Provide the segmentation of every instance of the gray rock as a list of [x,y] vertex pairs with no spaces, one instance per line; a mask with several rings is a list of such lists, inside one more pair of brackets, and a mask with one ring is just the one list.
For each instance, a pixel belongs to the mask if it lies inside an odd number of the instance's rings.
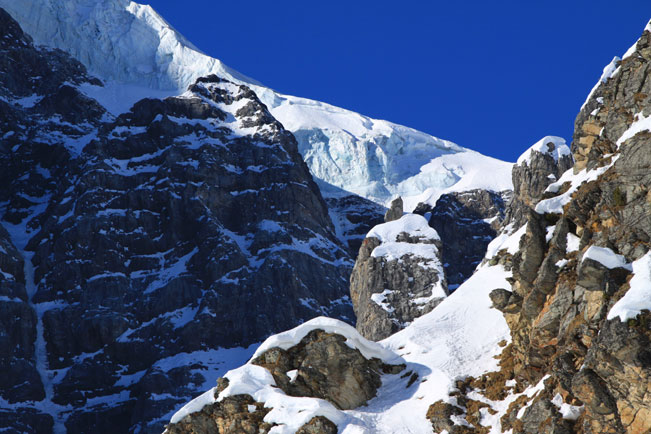
[[573,433],[572,424],[568,421],[564,420],[558,410],[550,401],[547,397],[542,396],[534,400],[532,404],[525,410],[522,419],[522,430],[514,430],[519,433],[559,434],[569,434]]
[[508,313],[512,314],[517,313],[521,310],[522,298],[516,294],[503,288],[499,288],[492,291],[489,295],[494,307],[504,313]]
[[391,201],[390,207],[385,214],[384,219],[385,222],[389,222],[393,221],[398,220],[402,217],[404,212],[403,209],[403,201],[401,197],[399,197]]
[[[536,150],[531,150],[530,158],[521,164],[517,164],[513,167],[512,176],[514,188],[512,201],[508,205],[506,213],[506,224],[513,224],[516,228],[522,226],[527,220],[529,209],[533,209],[539,200],[543,198],[543,193],[548,186],[560,178],[562,174],[573,166],[573,158],[569,155],[563,156],[557,161],[549,154],[540,152]],[[555,145],[550,142],[546,144],[549,150],[555,149]]]
[[430,245],[439,257],[435,260],[427,259],[408,253],[397,259],[372,256],[373,250],[382,244],[379,239],[372,237],[366,238],[362,244],[350,279],[350,292],[357,319],[356,329],[365,337],[372,340],[381,340],[403,328],[416,318],[429,312],[445,298],[432,295],[436,287],[442,287],[447,296],[447,284],[441,269],[431,265],[432,261],[440,264],[440,242],[435,239],[414,238],[405,233],[398,236],[397,241],[416,245],[420,244]]
[[[255,359],[252,363],[262,366],[271,372],[278,386],[289,395],[315,397],[327,400],[341,409],[352,409],[364,405],[375,396],[378,388],[381,384],[380,376],[384,372],[391,370],[398,374],[405,366],[389,366],[376,359],[367,360],[358,350],[346,346],[346,338],[337,334],[327,333],[321,330],[313,330],[297,345],[287,350],[272,348]],[[289,370],[298,370],[295,379],[290,382],[286,374]]]

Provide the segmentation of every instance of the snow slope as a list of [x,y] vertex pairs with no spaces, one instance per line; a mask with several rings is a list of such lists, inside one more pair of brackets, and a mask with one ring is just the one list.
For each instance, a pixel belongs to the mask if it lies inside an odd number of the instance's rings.
[[280,94],[243,75],[201,52],[175,30],[149,6],[123,0],[0,0],[0,7],[5,8],[38,43],[63,49],[85,64],[92,73],[105,80],[105,88],[87,86],[85,90],[115,114],[128,110],[133,103],[146,96],[162,97],[181,93],[200,76],[214,73],[233,81],[250,85],[278,120],[298,138],[299,148],[314,176],[322,181],[380,203],[385,203],[395,195],[404,196],[408,212],[421,200],[435,201],[443,192],[482,188],[498,191],[512,188],[510,176],[511,165],[468,150],[455,144],[406,127],[371,118],[317,101]]
[[[406,371],[413,371],[418,374],[420,380],[407,389],[399,374],[383,376],[383,383],[376,397],[365,406],[354,410],[340,411],[327,401],[314,398],[290,397],[274,386],[274,378],[263,368],[249,363],[226,374],[231,382],[218,398],[246,392],[273,409],[264,420],[281,424],[271,429],[271,433],[292,433],[315,415],[324,415],[337,424],[342,434],[381,433],[392,434],[409,433],[416,434],[432,432],[431,424],[425,417],[429,405],[440,399],[449,399],[448,393],[454,386],[454,379],[469,375],[475,376],[497,369],[497,361],[494,357],[501,351],[497,342],[510,340],[509,329],[501,313],[491,307],[489,293],[493,288],[510,288],[506,278],[510,276],[500,265],[492,267],[480,267],[477,272],[431,312],[417,319],[405,329],[379,343],[369,342],[347,324],[327,318],[318,318],[287,332],[271,337],[257,350],[256,354],[274,346],[288,348],[299,342],[310,330],[320,329],[341,334],[347,338],[348,345],[358,349],[367,357],[377,357],[388,363],[406,363]],[[171,420],[175,422],[215,401],[214,388],[179,409]],[[494,419],[493,433],[499,432],[499,414]]]

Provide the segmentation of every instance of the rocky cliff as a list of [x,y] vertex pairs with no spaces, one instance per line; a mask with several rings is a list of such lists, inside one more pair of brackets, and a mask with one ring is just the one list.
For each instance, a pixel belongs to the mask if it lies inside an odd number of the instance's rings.
[[[511,342],[502,353],[499,371],[460,382],[448,401],[440,401],[429,410],[434,429],[446,429],[450,432],[487,432],[480,422],[482,405],[497,409],[496,400],[509,409],[500,418],[500,430],[516,433],[648,433],[651,428],[651,352],[651,192],[651,135],[647,119],[651,116],[651,85],[649,81],[651,54],[651,27],[647,27],[639,40],[621,60],[616,59],[593,91],[576,119],[572,149],[575,165],[563,174],[552,172],[557,180],[547,185],[532,181],[526,167],[521,166],[514,169],[515,199],[508,214],[525,225],[519,233],[519,250],[501,249],[495,260],[512,269],[511,288],[497,288],[491,294],[494,308],[503,312],[511,331]],[[466,425],[454,422],[454,416],[465,414]],[[559,168],[567,163],[555,158]]]
[[327,207],[299,152],[293,135],[285,130],[250,89],[214,75],[198,79],[184,94],[162,100],[144,99],[116,118],[85,92],[103,86],[100,81],[88,75],[84,67],[61,51],[35,46],[8,14],[0,10],[0,160],[2,164],[0,199],[0,309],[3,327],[0,342],[2,427],[23,432],[94,432],[161,431],[161,418],[216,378],[216,370],[227,360],[237,364],[251,353],[243,349],[273,333],[322,314],[354,320],[347,287],[352,262],[329,217]]
[[[400,354],[411,382],[405,385],[385,374],[376,397],[355,409],[322,410],[313,394],[301,393],[302,401],[274,400],[266,388],[273,381],[289,396],[297,364],[284,351],[299,354],[298,363],[312,356],[317,367],[329,359],[324,349],[307,349],[311,340],[330,342],[329,330],[300,342],[307,334],[291,331],[273,338],[260,350],[267,373],[251,368],[259,359],[228,375],[230,391],[248,391],[233,404],[219,385],[201,406],[196,400],[169,428],[186,432],[208,418],[221,424],[225,420],[240,420],[247,415],[241,402],[253,403],[248,411],[257,414],[259,407],[269,411],[261,420],[280,432],[313,432],[303,425],[319,414],[345,432],[429,432],[458,434],[507,432],[524,434],[543,433],[618,433],[647,434],[651,428],[651,353],[651,195],[648,190],[651,183],[651,104],[648,79],[651,56],[651,26],[640,40],[596,87],[578,117],[571,157],[565,144],[546,138],[528,150],[513,171],[514,184],[519,186],[505,213],[506,221],[474,274],[435,308],[380,343],[379,347]],[[405,258],[393,268],[386,259],[377,269],[369,266],[410,235],[406,222],[417,217],[425,229],[425,218],[409,214],[374,228],[361,248],[354,276],[367,266],[364,276],[386,285],[386,268],[396,277],[413,266]],[[340,377],[353,362],[335,368],[331,375]],[[386,318],[377,317],[364,323],[364,327],[385,323]],[[373,381],[377,371],[350,376]],[[319,432],[334,432],[331,425],[323,426]],[[360,341],[344,336],[353,348]],[[363,284],[353,282],[353,288],[363,288]],[[388,248],[372,254],[386,243]],[[312,423],[328,424],[321,418]],[[387,304],[389,314],[396,305]]]

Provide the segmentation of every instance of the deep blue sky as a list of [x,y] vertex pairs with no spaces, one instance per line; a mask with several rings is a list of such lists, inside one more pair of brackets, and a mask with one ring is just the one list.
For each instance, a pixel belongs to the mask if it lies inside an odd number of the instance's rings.
[[388,1],[376,0],[282,1],[149,0],[149,4],[199,48],[237,70],[283,93],[320,100],[370,116],[409,126],[498,158],[514,161],[520,153],[544,135],[558,135],[571,140],[574,119],[587,95],[613,56],[623,54],[638,38],[651,16],[651,0],[621,0],[415,1],[410,0]]

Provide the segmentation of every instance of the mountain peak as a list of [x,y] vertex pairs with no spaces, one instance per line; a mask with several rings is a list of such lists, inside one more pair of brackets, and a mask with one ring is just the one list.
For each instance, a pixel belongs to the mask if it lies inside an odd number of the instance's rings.
[[[84,89],[88,95],[96,99],[116,116],[128,110],[134,103],[143,98],[173,96],[182,93],[201,76],[215,74],[235,83],[248,85],[269,109],[272,115],[297,137],[300,151],[314,176],[324,185],[330,185],[381,204],[388,201],[395,195],[403,196],[411,210],[424,198],[420,196],[427,190],[426,198],[438,197],[442,191],[451,188],[467,190],[487,187],[494,191],[508,190],[511,165],[475,153],[453,143],[410,128],[375,119],[318,101],[280,94],[226,66],[220,61],[201,52],[150,7],[125,0],[98,1],[94,0],[28,0],[24,1],[0,0],[0,7],[6,8],[38,43],[62,49],[83,63],[91,73],[105,81],[105,87]],[[474,167],[480,161],[493,167],[494,180],[476,179]],[[454,166],[436,161],[452,154],[456,157]]]

